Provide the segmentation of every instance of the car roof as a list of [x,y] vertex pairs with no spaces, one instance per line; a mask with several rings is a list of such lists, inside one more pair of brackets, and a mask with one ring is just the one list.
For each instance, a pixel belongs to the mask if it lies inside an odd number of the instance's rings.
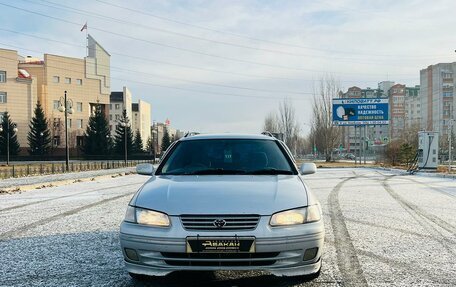
[[273,140],[277,140],[277,139],[273,137],[260,134],[244,134],[226,133],[223,133],[219,134],[200,134],[192,136],[185,137],[180,139],[180,141],[197,140],[218,139],[248,139]]

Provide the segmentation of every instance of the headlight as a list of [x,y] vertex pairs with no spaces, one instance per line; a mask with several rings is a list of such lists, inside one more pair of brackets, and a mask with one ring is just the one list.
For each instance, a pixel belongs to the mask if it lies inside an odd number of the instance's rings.
[[135,223],[136,223],[135,208],[135,207],[129,205],[127,208],[127,209],[124,221]]
[[148,210],[132,206],[128,206],[126,213],[125,219],[124,220],[128,222],[160,227],[166,227],[170,226],[170,220],[167,214],[156,211]]
[[274,227],[275,226],[284,226],[301,224],[313,222],[321,220],[321,213],[319,205],[313,205],[303,208],[302,208],[280,212],[273,214],[270,221],[270,225]]

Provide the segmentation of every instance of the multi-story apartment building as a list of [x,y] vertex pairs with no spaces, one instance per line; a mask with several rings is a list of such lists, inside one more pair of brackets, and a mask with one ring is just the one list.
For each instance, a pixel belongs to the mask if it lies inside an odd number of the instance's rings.
[[421,106],[419,94],[420,88],[419,84],[418,86],[412,87],[405,87],[405,124],[406,128],[410,129],[411,128],[415,129],[419,129],[420,125],[421,117]]
[[63,97],[66,90],[69,104],[72,108],[73,113],[69,115],[68,123],[69,141],[69,147],[72,149],[83,145],[85,128],[92,113],[96,105],[100,104],[107,117],[108,114],[107,107],[109,103],[110,85],[110,54],[89,35],[88,38],[88,56],[83,59],[47,54],[44,55],[44,60],[39,60],[28,57],[19,62],[19,69],[26,71],[37,79],[37,97],[42,105],[47,117],[51,122],[51,129],[54,139],[54,146],[63,148],[65,144],[64,135],[65,130],[64,123],[64,113],[59,111],[59,107],[64,105]]
[[150,104],[142,100],[138,100],[138,103],[132,103],[132,128],[135,133],[138,129],[139,130],[143,144],[144,149],[147,145],[147,141],[151,138],[151,108]]
[[116,92],[111,92],[110,96],[109,113],[109,123],[112,137],[115,133],[116,127],[119,123],[119,121],[122,117],[123,111],[126,110],[126,114],[131,124],[132,118],[132,96],[130,90],[124,86],[122,91]]
[[405,117],[406,113],[405,108],[405,101],[406,89],[405,85],[399,84],[395,84],[390,88],[388,92],[389,98],[389,118],[390,116],[389,125],[389,137],[392,139],[400,138],[404,131],[405,127]]
[[111,92],[109,110],[109,120],[111,135],[114,136],[116,128],[122,116],[124,109],[130,122],[132,133],[134,134],[138,129],[140,132],[144,148],[147,144],[147,140],[151,137],[151,108],[150,104],[140,99],[137,104],[132,102],[132,94],[128,88],[124,86],[122,91],[116,92]]
[[421,128],[426,130],[439,132],[439,135],[444,136],[448,135],[448,125],[451,119],[456,119],[456,112],[454,108],[456,99],[454,95],[455,91],[454,84],[456,80],[456,62],[451,63],[441,63],[434,65],[432,65],[420,71],[420,93],[419,93],[421,108]]
[[170,137],[171,141],[176,140],[181,137],[183,136],[181,131],[175,129],[175,128],[171,127],[170,121],[168,119],[164,122],[166,123],[156,122],[154,121],[152,126],[150,128],[152,137],[152,141],[154,149],[159,152],[157,154],[161,154],[161,148],[163,140],[164,132],[165,128],[166,128]]
[[4,49],[0,49],[0,122],[2,122],[4,112],[8,111],[11,117],[12,121],[16,123],[18,131],[17,136],[21,149],[25,151],[28,146],[27,136],[30,122],[33,116],[33,112],[37,102],[38,96],[37,94],[36,77],[32,77],[28,72],[23,69],[18,69],[18,62],[24,59],[18,55],[17,51]]
[[387,95],[388,95],[388,91],[389,91],[391,87],[395,85],[395,82],[393,81],[383,81],[378,83],[378,89],[381,90],[382,94]]

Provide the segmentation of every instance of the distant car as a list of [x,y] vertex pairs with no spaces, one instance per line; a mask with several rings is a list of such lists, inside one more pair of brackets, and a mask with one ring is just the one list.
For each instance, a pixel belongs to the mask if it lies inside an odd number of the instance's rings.
[[120,241],[127,271],[136,279],[140,275],[163,276],[175,271],[188,270],[206,271],[211,270],[263,270],[279,276],[309,275],[312,279],[319,276],[321,267],[321,257],[324,239],[324,227],[320,204],[306,185],[301,175],[310,174],[316,171],[315,163],[304,163],[298,171],[289,150],[283,142],[271,136],[259,135],[199,135],[183,138],[177,141],[168,149],[156,171],[150,163],[137,166],[138,173],[152,176],[134,196],[128,206],[125,218],[120,227]]

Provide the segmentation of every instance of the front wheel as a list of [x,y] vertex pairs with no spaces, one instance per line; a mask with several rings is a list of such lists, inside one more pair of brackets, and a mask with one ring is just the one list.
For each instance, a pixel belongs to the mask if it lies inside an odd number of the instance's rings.
[[146,275],[140,274],[139,274],[128,272],[131,278],[138,281],[142,281],[147,279],[151,277]]

